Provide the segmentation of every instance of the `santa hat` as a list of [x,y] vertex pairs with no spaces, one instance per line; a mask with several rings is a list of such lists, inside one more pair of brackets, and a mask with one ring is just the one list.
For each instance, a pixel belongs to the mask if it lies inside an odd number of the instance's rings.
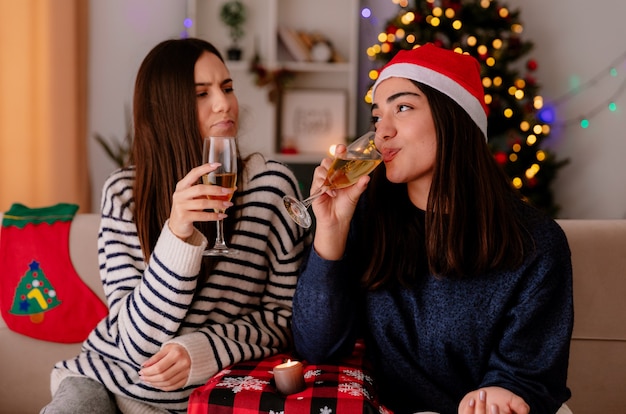
[[484,91],[481,80],[479,62],[472,57],[441,48],[429,43],[415,49],[399,51],[382,69],[373,87],[372,92],[373,98],[377,86],[384,80],[393,77],[399,77],[413,80],[427,85],[443,93],[451,98],[465,110],[487,138],[487,116],[488,110],[484,102]]

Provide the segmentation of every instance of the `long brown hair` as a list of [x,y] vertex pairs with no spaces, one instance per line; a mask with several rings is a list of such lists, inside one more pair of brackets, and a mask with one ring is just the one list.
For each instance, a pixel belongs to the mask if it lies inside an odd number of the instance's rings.
[[361,282],[366,288],[375,289],[392,281],[397,281],[406,286],[414,284],[415,275],[428,271],[442,277],[471,277],[490,270],[512,268],[521,264],[525,253],[526,234],[514,201],[521,198],[502,169],[492,155],[481,131],[464,110],[449,97],[434,89],[418,82],[414,82],[428,98],[436,130],[437,150],[433,178],[427,204],[424,221],[416,220],[407,223],[407,217],[416,217],[416,209],[409,201],[406,184],[392,184],[386,178],[384,165],[375,171],[366,194],[368,207],[364,214],[366,236],[362,247],[370,259]]
[[[173,194],[177,183],[193,168],[200,165],[202,153],[202,137],[199,129],[195,88],[194,71],[196,62],[203,53],[208,52],[223,60],[218,50],[211,43],[198,39],[189,38],[163,41],[152,49],[141,64],[136,79],[133,102],[134,132],[129,164],[134,164],[136,171],[134,187],[135,210],[134,217],[143,254],[147,261],[153,250],[162,228],[171,211]],[[205,234],[210,235],[213,223],[196,223],[197,227]]]

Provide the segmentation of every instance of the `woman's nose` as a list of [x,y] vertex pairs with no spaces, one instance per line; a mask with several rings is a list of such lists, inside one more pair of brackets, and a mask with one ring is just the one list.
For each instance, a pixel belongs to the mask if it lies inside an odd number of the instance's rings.
[[394,128],[388,123],[386,123],[382,121],[380,121],[376,126],[376,138],[384,141],[389,139],[396,135],[395,128]]
[[215,112],[222,112],[226,111],[230,108],[230,104],[227,96],[223,93],[220,93],[215,95],[215,101],[213,107]]

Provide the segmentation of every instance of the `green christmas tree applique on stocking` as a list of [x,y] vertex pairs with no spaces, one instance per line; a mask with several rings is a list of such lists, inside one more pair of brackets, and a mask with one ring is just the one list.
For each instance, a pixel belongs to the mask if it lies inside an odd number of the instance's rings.
[[69,249],[69,232],[71,223],[79,207],[72,204],[59,204],[49,207],[32,209],[20,204],[13,204],[3,217],[0,239],[0,307],[3,318],[8,327],[14,331],[37,339],[65,343],[82,342],[99,321],[107,315],[107,308],[97,296],[81,279],[76,272],[70,258]]
[[45,317],[44,312],[52,309],[60,304],[54,288],[47,279],[38,262],[34,260],[28,266],[28,270],[20,281],[15,294],[13,305],[10,312],[16,315],[28,315],[32,323],[41,323]]

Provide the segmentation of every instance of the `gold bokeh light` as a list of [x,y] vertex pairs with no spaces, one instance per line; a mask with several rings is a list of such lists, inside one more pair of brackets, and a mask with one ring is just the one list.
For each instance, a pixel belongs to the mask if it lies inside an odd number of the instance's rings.
[[520,130],[524,132],[526,132],[530,129],[530,125],[528,121],[522,121],[520,124]]

